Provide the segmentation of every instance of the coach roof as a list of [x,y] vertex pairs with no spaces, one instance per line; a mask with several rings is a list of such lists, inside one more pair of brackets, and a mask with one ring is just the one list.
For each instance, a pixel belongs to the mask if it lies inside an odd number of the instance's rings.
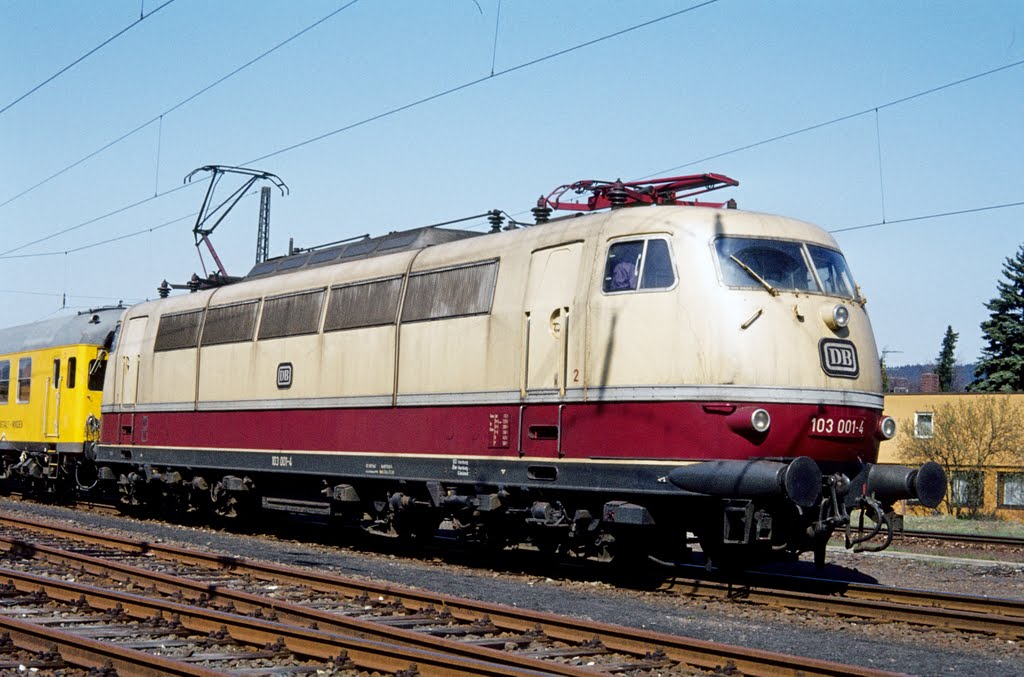
[[123,311],[124,307],[108,307],[80,313],[76,315],[54,318],[0,330],[0,355],[72,345],[103,345]]

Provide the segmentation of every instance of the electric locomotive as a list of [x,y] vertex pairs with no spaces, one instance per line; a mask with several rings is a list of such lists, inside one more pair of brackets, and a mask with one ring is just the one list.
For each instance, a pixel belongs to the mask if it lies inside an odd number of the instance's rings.
[[[412,540],[443,532],[498,547],[522,541],[577,555],[678,554],[692,533],[713,560],[814,550],[820,564],[832,531],[847,528],[847,546],[884,548],[893,532],[893,503],[904,498],[935,506],[945,492],[945,475],[935,463],[916,469],[875,466],[879,441],[895,434],[894,421],[884,416],[878,355],[862,296],[833,237],[806,222],[686,198],[736,181],[711,174],[635,183],[580,181],[539,200],[534,225],[508,224],[494,211],[490,233],[428,227],[301,251],[259,264],[241,281],[139,304],[126,310],[105,382],[101,437],[95,453],[99,477],[117,485],[124,505],[210,511],[225,515],[276,509],[322,515]],[[578,218],[550,218],[551,209],[576,209]],[[853,514],[860,514],[860,535],[850,529]],[[573,192],[590,195],[584,202],[564,199]]]

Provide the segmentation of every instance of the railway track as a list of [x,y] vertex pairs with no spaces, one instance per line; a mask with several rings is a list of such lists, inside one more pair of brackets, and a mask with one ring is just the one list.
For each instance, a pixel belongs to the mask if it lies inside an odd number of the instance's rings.
[[[874,670],[578,620],[299,569],[201,553],[0,515],[0,548],[5,554],[0,580],[8,579],[16,596],[43,589],[48,597],[101,612],[125,614],[132,619],[172,618],[188,641],[216,632],[262,654],[258,660],[283,663],[282,668],[301,674],[302,661],[321,666],[345,662],[358,668],[397,673],[415,663],[418,674],[555,674],[561,675],[726,672],[755,675],[886,675]],[[385,661],[386,667],[369,667],[373,661]],[[374,657],[378,647],[385,657]]]
[[1024,538],[1004,536],[971,534],[960,534],[945,532],[909,530],[896,533],[899,538],[911,538],[942,541],[976,545],[993,545],[1024,549]]
[[888,622],[896,621],[959,632],[980,633],[1014,641],[1024,638],[1024,600],[976,596],[807,577],[772,574],[747,574],[740,580],[721,582],[699,577],[679,577],[666,582],[661,588],[677,594],[731,600],[746,603],[823,613],[843,617]]

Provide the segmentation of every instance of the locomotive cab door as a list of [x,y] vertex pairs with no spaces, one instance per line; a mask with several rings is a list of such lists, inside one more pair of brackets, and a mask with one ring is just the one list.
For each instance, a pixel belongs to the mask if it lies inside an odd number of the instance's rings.
[[115,403],[118,407],[118,439],[120,443],[127,444],[134,443],[135,412],[140,372],[142,345],[148,321],[148,316],[129,318],[119,340],[118,352],[120,364],[115,366],[118,370],[115,379]]
[[534,251],[531,257],[523,308],[521,394],[524,399],[520,435],[520,450],[523,455],[561,456],[562,449],[561,428],[561,400],[565,397],[567,388],[582,387],[582,361],[575,359],[572,337],[575,327],[575,300],[583,242],[576,241]]

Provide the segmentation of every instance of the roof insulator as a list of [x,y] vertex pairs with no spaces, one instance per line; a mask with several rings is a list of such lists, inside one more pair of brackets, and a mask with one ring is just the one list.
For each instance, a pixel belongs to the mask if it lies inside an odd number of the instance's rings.
[[546,198],[542,195],[537,202],[537,206],[531,209],[536,224],[548,223],[552,211],[551,207],[548,206]]
[[499,210],[495,209],[488,212],[488,221],[491,226],[490,233],[496,233],[501,231],[501,227],[505,218]]

